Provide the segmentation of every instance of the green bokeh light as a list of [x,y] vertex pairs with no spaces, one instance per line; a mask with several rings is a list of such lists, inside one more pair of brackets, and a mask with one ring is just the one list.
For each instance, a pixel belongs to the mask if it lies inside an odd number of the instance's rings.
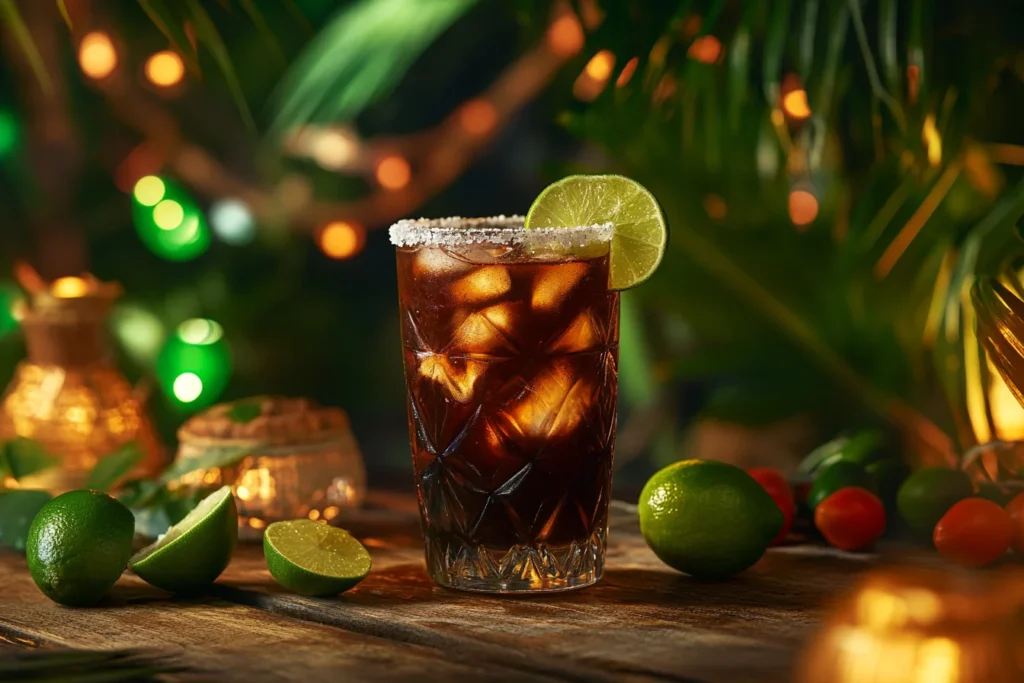
[[169,338],[159,353],[156,363],[156,373],[160,384],[167,396],[180,407],[190,411],[209,406],[216,402],[226,387],[232,373],[232,363],[229,349],[224,339],[221,326],[213,320],[193,319],[181,324],[176,333]]
[[13,113],[8,110],[0,109],[0,157],[7,155],[13,151],[17,145],[20,137],[19,125]]
[[164,259],[172,261],[186,261],[200,256],[209,248],[211,241],[210,230],[204,215],[190,195],[181,187],[169,179],[147,176],[137,183],[133,192],[133,219],[140,238],[152,252]]

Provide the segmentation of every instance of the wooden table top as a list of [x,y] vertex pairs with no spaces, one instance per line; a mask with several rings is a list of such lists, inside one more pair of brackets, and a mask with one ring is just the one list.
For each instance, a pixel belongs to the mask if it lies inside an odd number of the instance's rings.
[[21,556],[0,552],[0,658],[22,648],[63,647],[91,649],[154,648],[180,657],[183,664],[201,670],[179,680],[315,682],[320,681],[685,681],[774,683],[790,680],[801,646],[817,626],[828,604],[851,586],[873,558],[806,546],[772,549],[754,568],[728,581],[702,584],[661,564],[640,538],[635,507],[614,503],[606,575],[595,587],[548,597],[492,597],[440,589],[425,575],[417,514],[411,497],[383,496],[346,525],[370,547],[375,566],[369,577],[352,591],[332,599],[305,598],[284,592],[268,575],[259,546],[242,545],[230,567],[204,598],[175,599],[126,572],[108,599],[98,607],[77,610],[53,604],[35,588]]

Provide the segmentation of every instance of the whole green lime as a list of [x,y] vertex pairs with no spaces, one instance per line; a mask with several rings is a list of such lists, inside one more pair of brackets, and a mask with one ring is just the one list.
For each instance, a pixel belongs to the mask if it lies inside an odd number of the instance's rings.
[[85,606],[94,604],[103,598],[121,575],[131,554],[134,531],[134,517],[127,507],[107,494],[96,491],[79,490],[63,494],[44,505],[33,521],[29,531],[26,550],[29,571],[39,590],[56,602],[71,606]]
[[856,463],[844,460],[840,460],[825,469],[818,474],[811,487],[808,497],[808,505],[813,511],[821,501],[840,489],[850,487],[858,487],[866,489],[875,495],[879,494],[878,485],[873,476],[867,473],[863,467]]
[[870,463],[865,467],[865,471],[874,478],[878,485],[878,494],[885,506],[888,515],[895,516],[897,509],[897,497],[899,489],[910,474],[910,469],[902,460],[888,458]]
[[783,516],[779,507],[761,485],[741,468],[717,461],[686,460],[662,469],[647,482],[640,496],[639,515],[642,535],[655,554],[669,566],[700,579],[721,579],[745,570],[758,561],[783,526]]
[[904,482],[900,488],[897,497],[898,508],[901,515],[914,531],[930,538],[937,523],[954,504],[974,494],[974,486],[968,475],[962,470],[938,467],[921,469],[912,473]]

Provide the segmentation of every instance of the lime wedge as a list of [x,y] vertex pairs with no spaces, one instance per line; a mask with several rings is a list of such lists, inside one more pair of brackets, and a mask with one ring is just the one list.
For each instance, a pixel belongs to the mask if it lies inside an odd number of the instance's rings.
[[128,564],[135,574],[150,584],[171,592],[189,592],[199,590],[214,582],[229,564],[238,540],[238,522],[236,505],[230,486],[225,486],[205,498],[184,518],[156,541],[133,556]]
[[269,571],[276,581],[286,588],[301,595],[318,596],[333,596],[352,588],[369,574],[372,559],[364,546],[346,531],[310,520],[295,520],[272,523],[264,534],[264,551]]
[[611,223],[615,226],[610,255],[610,288],[616,290],[632,288],[648,279],[657,268],[663,256],[667,242],[667,224],[660,206],[652,194],[637,182],[620,175],[573,175],[549,185],[536,199],[528,212],[525,222],[526,229],[549,227],[559,228]]

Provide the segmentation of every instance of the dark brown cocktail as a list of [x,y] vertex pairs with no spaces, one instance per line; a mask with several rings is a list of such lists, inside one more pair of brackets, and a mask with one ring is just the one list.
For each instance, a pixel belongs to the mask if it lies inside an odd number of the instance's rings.
[[476,220],[403,221],[392,228],[392,241],[396,244],[404,359],[411,441],[429,573],[440,585],[491,592],[529,592],[561,590],[588,585],[600,578],[603,567],[616,419],[619,295],[608,288],[610,226],[524,231],[521,218]]

